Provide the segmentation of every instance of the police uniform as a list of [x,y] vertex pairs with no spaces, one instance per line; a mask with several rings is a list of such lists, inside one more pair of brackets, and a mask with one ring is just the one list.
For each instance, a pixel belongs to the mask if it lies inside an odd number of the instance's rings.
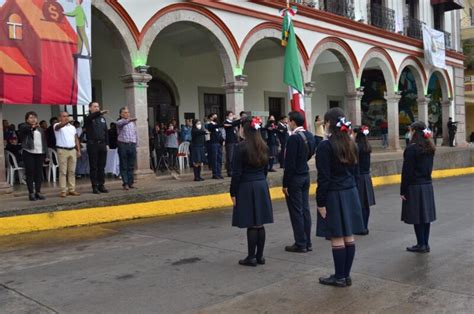
[[416,144],[411,144],[404,150],[404,159],[402,173],[402,178],[400,194],[405,196],[406,200],[402,204],[402,221],[408,224],[427,224],[436,220],[436,213],[434,195],[431,176],[433,165],[434,154],[423,154],[420,149]]
[[375,200],[374,191],[371,177],[370,172],[371,156],[371,152],[364,152],[362,144],[358,144],[359,157],[358,161],[360,174],[357,178],[357,186],[359,193],[360,200],[364,222],[365,229],[368,230],[368,221],[370,214],[370,206],[376,205]]
[[357,164],[352,166],[342,164],[334,153],[332,146],[329,140],[324,140],[318,146],[316,154],[316,164],[318,173],[316,198],[318,207],[326,207],[327,214],[324,220],[318,212],[317,219],[317,230],[316,235],[319,237],[328,237],[332,238],[347,237],[357,233],[362,233],[365,229],[361,209],[359,194],[356,185],[356,178],[359,172]]
[[232,164],[233,154],[235,149],[235,145],[238,143],[237,128],[240,125],[241,121],[240,119],[231,121],[226,120],[224,124],[224,128],[226,133],[225,145],[226,159],[226,165],[225,165],[228,177],[232,176]]
[[105,176],[105,169],[107,157],[108,134],[107,123],[100,111],[92,113],[85,117],[84,123],[87,140],[87,152],[89,157],[90,171],[90,179],[94,191],[99,188],[99,189],[104,190]]
[[250,165],[247,160],[246,147],[245,140],[236,145],[232,163],[233,171],[231,182],[230,191],[231,196],[236,198],[236,204],[233,210],[232,225],[241,228],[249,228],[266,224],[273,223],[273,213],[268,184],[266,178],[268,165],[262,167],[256,168]]
[[312,247],[311,240],[311,215],[309,207],[309,195],[310,179],[308,161],[313,154],[315,145],[313,134],[300,127],[294,130],[294,134],[289,137],[286,144],[285,163],[283,181],[283,188],[287,188],[289,196],[286,196],[286,202],[288,207],[294,235],[296,249],[305,250]]

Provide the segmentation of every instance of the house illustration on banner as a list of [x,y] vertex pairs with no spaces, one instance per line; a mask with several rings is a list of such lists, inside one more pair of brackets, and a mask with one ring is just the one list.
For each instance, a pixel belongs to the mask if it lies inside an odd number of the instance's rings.
[[62,12],[57,16],[61,16],[56,21],[44,18],[43,9],[47,4],[53,3],[57,8],[63,9],[55,0],[7,0],[0,8],[0,103],[11,104],[75,104],[77,100],[77,85],[74,66],[74,55],[77,49],[77,35],[66,18],[62,18]]

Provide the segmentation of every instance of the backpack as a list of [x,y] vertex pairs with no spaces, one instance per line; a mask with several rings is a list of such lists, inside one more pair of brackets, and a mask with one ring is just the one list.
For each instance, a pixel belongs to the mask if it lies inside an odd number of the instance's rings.
[[307,154],[307,160],[310,160],[312,157],[314,152],[311,150],[310,149],[306,135],[305,136],[304,132],[297,132],[297,133],[303,140],[305,145],[305,149]]

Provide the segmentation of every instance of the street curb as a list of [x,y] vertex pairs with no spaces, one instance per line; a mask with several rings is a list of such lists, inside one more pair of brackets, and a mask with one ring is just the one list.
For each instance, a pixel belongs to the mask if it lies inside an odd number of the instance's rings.
[[[51,212],[47,213],[23,215],[0,218],[0,236],[3,236],[71,227],[90,225],[113,222],[169,215],[199,211],[210,209],[230,207],[232,203],[228,193],[220,193],[222,194],[199,196],[122,205],[82,209]],[[450,177],[474,174],[474,167],[463,168],[440,170],[435,170],[432,175],[433,179],[438,179]],[[388,175],[390,176],[373,177],[373,183],[374,187],[400,183],[401,179],[400,175]],[[270,190],[272,200],[280,200],[284,198],[281,187],[273,187]],[[310,194],[314,196],[316,189],[316,184],[311,184],[310,190]]]

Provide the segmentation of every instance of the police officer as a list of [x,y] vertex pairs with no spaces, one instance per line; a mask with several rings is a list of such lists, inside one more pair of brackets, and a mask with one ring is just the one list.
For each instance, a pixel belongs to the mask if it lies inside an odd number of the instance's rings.
[[454,142],[455,136],[457,129],[457,122],[453,122],[451,116],[447,124],[449,137],[449,145],[450,147],[454,147]]
[[226,169],[228,177],[232,177],[232,160],[235,146],[238,142],[238,137],[237,133],[238,127],[242,121],[239,119],[234,119],[234,113],[231,111],[227,111],[226,115],[226,119],[224,123],[224,127],[226,134],[225,144],[226,160]]
[[303,128],[305,121],[303,114],[295,111],[289,113],[289,127],[293,134],[288,139],[286,145],[285,164],[283,180],[283,189],[288,207],[294,235],[295,243],[290,246],[286,246],[285,250],[289,252],[305,253],[312,250],[311,235],[311,217],[309,205],[309,195],[310,179],[308,161],[313,155],[315,148],[315,143],[314,136]]
[[218,119],[217,114],[213,113],[208,116],[210,122],[208,125],[208,130],[210,133],[210,160],[212,172],[212,179],[224,179],[221,174],[222,160],[222,145],[225,139],[224,139],[221,131],[222,125],[218,123]]
[[89,158],[90,172],[90,176],[93,194],[108,193],[108,190],[104,187],[105,179],[105,169],[107,157],[108,134],[107,123],[103,115],[109,111],[107,110],[100,110],[99,102],[91,102],[89,105],[89,115],[85,117],[84,123],[87,140],[87,150]]

